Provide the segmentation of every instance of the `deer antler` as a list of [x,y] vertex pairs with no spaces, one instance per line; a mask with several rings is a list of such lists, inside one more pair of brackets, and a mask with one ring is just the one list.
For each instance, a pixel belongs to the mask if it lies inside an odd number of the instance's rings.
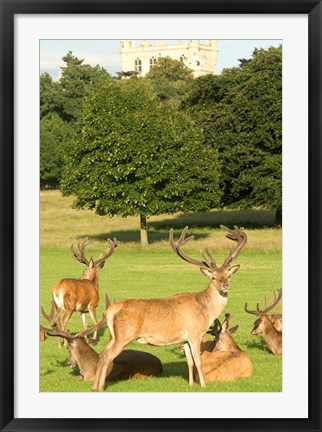
[[[261,310],[259,309],[259,305],[257,302],[257,312],[259,315],[263,315],[265,314],[274,308],[280,300],[282,296],[282,289],[278,289],[280,290],[277,290],[278,294],[277,297],[275,291],[274,293],[274,299],[270,305]],[[266,304],[264,305],[266,306]]]
[[[67,331],[60,328],[59,321],[60,314],[61,310],[60,309],[54,318],[54,301],[51,310],[51,314],[50,312],[49,316],[41,306],[42,314],[47,320],[53,328],[49,329],[41,325],[39,326],[47,333],[52,336],[57,336],[62,337],[66,339],[72,339],[78,337],[84,337],[100,329],[105,326],[107,322],[105,312],[102,314],[102,319],[99,323],[94,326],[80,332],[74,335],[72,335]],[[108,296],[106,292],[105,297],[106,309],[111,305],[110,301]]]
[[60,309],[56,315],[55,314],[55,303],[53,299],[50,314],[48,315],[45,311],[41,305],[41,311],[44,318],[49,322],[51,326],[53,326],[57,323],[57,319],[60,315],[61,311]]
[[87,336],[87,335],[95,332],[96,331],[97,331],[103,327],[107,324],[107,321],[105,313],[103,313],[101,321],[97,324],[96,325],[86,329],[72,336],[74,338],[79,337],[83,337]]
[[240,253],[245,246],[247,242],[247,235],[243,227],[239,228],[237,227],[239,226],[234,226],[234,230],[232,230],[228,228],[223,225],[219,225],[223,230],[227,232],[226,237],[231,240],[237,242],[237,247],[234,252],[231,246],[230,252],[228,256],[225,260],[222,266],[222,267],[226,268]]
[[222,328],[222,326],[219,320],[220,319],[215,319],[214,323],[209,329],[207,332],[207,334],[210,334],[214,336],[218,337],[221,332]]
[[187,262],[200,267],[207,268],[212,271],[216,266],[215,260],[209,253],[208,249],[206,249],[204,254],[202,254],[204,260],[200,261],[193,258],[187,255],[181,248],[186,243],[194,238],[194,236],[192,236],[185,238],[186,233],[189,227],[187,225],[183,230],[177,242],[174,241],[173,234],[173,230],[171,227],[169,237],[169,242],[172,248],[177,255],[181,258]]
[[103,254],[98,258],[94,261],[95,266],[97,266],[108,259],[114,252],[117,247],[120,243],[115,237],[112,242],[111,238],[107,240],[108,244],[108,246],[104,254]]
[[47,314],[42,306],[41,307],[42,314],[44,318],[48,321],[52,328],[50,329],[47,328],[41,325],[39,326],[45,331],[49,334],[55,336],[60,336],[65,338],[70,336],[70,334],[60,328],[60,319],[62,310],[58,309],[56,314],[54,314],[54,310],[55,310],[54,306],[55,304],[53,300],[52,303],[51,311],[49,315]]
[[89,261],[90,260],[86,259],[84,252],[85,247],[89,244],[89,242],[88,238],[86,238],[82,241],[84,242],[78,242],[78,246],[79,252],[75,251],[73,243],[71,246],[71,249],[73,253],[75,259],[82,263],[86,265],[89,265]]
[[247,313],[253,314],[259,316],[260,316],[264,315],[275,307],[280,300],[282,296],[282,289],[278,289],[280,290],[277,290],[278,294],[277,297],[274,291],[274,299],[270,305],[268,306],[266,306],[267,302],[266,301],[266,297],[264,297],[264,300],[265,308],[262,310],[259,309],[259,303],[257,303],[257,310],[249,310],[247,307],[247,301],[244,308]]

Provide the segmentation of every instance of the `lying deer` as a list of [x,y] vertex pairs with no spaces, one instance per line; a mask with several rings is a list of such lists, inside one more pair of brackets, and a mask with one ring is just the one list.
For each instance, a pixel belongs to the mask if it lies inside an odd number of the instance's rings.
[[[87,238],[82,242],[78,243],[78,248],[79,252],[75,251],[73,244],[71,245],[71,249],[76,260],[87,266],[80,279],[65,278],[58,281],[54,286],[52,290],[52,294],[57,308],[65,311],[64,315],[61,319],[61,329],[65,330],[67,323],[75,311],[80,311],[82,318],[84,331],[87,328],[86,313],[89,313],[95,325],[97,324],[96,312],[95,310],[99,303],[99,278],[98,276],[99,270],[103,268],[106,260],[113,254],[119,243],[114,237],[114,241],[108,240],[109,245],[105,253],[94,261],[91,257],[89,261],[85,256],[84,249],[89,243]],[[94,341],[97,337],[97,331],[94,332]]]
[[104,351],[101,353],[93,388],[100,391],[104,390],[105,377],[109,374],[113,361],[128,344],[135,340],[142,343],[161,346],[179,343],[183,343],[189,371],[189,384],[193,385],[194,381],[193,374],[193,364],[197,369],[201,386],[205,388],[205,382],[201,368],[200,351],[200,343],[209,326],[222,311],[227,303],[227,295],[230,289],[230,276],[239,270],[240,265],[230,266],[231,262],[238,256],[246,244],[247,236],[243,228],[231,230],[225,227],[221,226],[228,233],[227,238],[238,243],[235,252],[231,249],[222,266],[218,267],[214,259],[206,248],[201,260],[196,260],[182,251],[181,247],[194,236],[184,239],[188,228],[186,226],[177,242],[173,238],[173,229],[170,230],[169,242],[172,248],[179,257],[188,262],[199,267],[202,273],[210,279],[210,283],[206,289],[200,292],[179,294],[159,299],[129,299],[115,303],[109,307],[105,313],[108,327],[110,331],[111,338]]
[[[256,315],[257,319],[251,332],[252,335],[257,335],[262,334],[266,344],[273,354],[282,354],[282,331],[277,330],[272,321],[274,321],[266,314],[271,310],[277,305],[280,300],[282,296],[282,289],[278,289],[278,293],[277,297],[274,291],[274,299],[270,305],[266,307],[262,310],[259,309],[259,304],[257,303],[257,311],[248,310],[246,302],[245,307],[245,312]],[[265,303],[266,306],[266,300]]]
[[204,351],[201,356],[202,369],[205,381],[207,382],[218,381],[232,381],[242,377],[251,377],[253,370],[253,365],[250,359],[246,353],[242,351],[234,340],[232,334],[236,332],[238,325],[228,329],[229,323],[232,317],[232,314],[225,314],[226,318],[221,326],[219,319],[215,320],[214,325],[211,330],[211,334],[215,336],[213,343],[213,347],[209,345],[207,350]]
[[[50,329],[41,326],[48,336],[53,336],[60,337],[66,340],[71,359],[71,363],[75,366],[77,364],[79,368],[81,377],[85,380],[94,380],[99,359],[99,355],[89,344],[85,338],[85,336],[106,326],[106,318],[104,314],[102,320],[93,327],[87,329],[73,335],[59,327],[59,319],[54,316],[54,307],[52,307],[50,315],[48,316],[42,307],[42,314],[49,322],[52,328]],[[152,376],[159,376],[163,370],[160,360],[155,356],[149,353],[143,352],[136,350],[126,350],[114,359],[112,370],[108,377],[109,381],[114,381],[132,379],[139,379]]]

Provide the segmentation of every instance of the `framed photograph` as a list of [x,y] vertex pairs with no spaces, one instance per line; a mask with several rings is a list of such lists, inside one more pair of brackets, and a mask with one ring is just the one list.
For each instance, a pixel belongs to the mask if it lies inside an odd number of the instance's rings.
[[[321,247],[320,211],[321,129],[321,1],[263,2],[259,0],[241,1],[178,2],[46,1],[38,2],[1,0],[1,178],[0,182],[1,216],[0,266],[1,282],[1,431],[56,430],[288,430],[319,431],[321,427],[320,379]],[[153,72],[159,58],[172,57],[192,69],[194,78],[235,68],[247,68],[250,60],[240,50],[239,65],[222,62],[234,42],[261,41],[249,56],[272,52],[271,62],[279,57],[282,74],[282,121],[281,125],[282,155],[280,182],[276,182],[274,197],[282,194],[282,206],[273,207],[281,222],[283,207],[283,227],[261,255],[269,263],[272,286],[266,280],[265,295],[283,286],[283,356],[276,356],[271,365],[265,364],[269,348],[258,349],[261,343],[253,342],[249,327],[247,341],[237,338],[245,350],[255,348],[259,353],[254,363],[257,368],[249,387],[232,384],[202,388],[197,380],[192,388],[190,373],[178,345],[172,345],[164,383],[153,389],[144,380],[138,385],[129,382],[104,388],[94,381],[94,391],[85,383],[77,382],[76,372],[66,373],[66,349],[58,349],[56,335],[69,334],[50,318],[51,288],[60,277],[59,269],[76,278],[80,277],[79,261],[87,266],[85,273],[117,256],[119,240],[124,243],[125,257],[132,257],[138,249],[130,241],[139,239],[132,224],[121,230],[118,223],[104,228],[103,218],[91,219],[79,234],[73,227],[88,213],[73,216],[62,206],[56,214],[51,206],[54,201],[58,207],[62,204],[51,188],[56,187],[60,156],[52,153],[57,143],[75,137],[69,154],[85,150],[85,142],[98,132],[102,143],[109,130],[100,130],[99,115],[114,121],[101,94],[115,91],[124,102],[133,96],[133,104],[149,104],[164,119],[150,131],[160,137],[170,114],[173,131],[178,126],[177,140],[183,139],[191,148],[199,142],[200,132],[192,128],[187,116],[175,117],[175,108],[182,98],[177,86],[168,87],[158,80],[158,104],[150,95],[148,86],[141,91],[129,77]],[[81,106],[76,99],[61,112],[63,93],[76,90],[66,84],[73,66],[81,65],[96,83],[110,74],[100,93],[87,92],[87,110],[83,130],[76,121],[71,128],[64,127]],[[135,192],[129,192],[132,208],[122,209],[115,196],[106,204],[97,192],[94,199],[75,193],[72,176],[65,176],[60,187],[72,206],[71,196],[77,197],[76,207],[94,208],[99,215],[140,215],[142,258],[148,255],[144,248],[146,219],[135,207]],[[176,242],[186,222],[196,228],[197,247],[208,248],[206,226],[182,217],[173,225],[167,220],[151,219],[151,239],[168,247],[168,227],[174,227]],[[253,288],[262,283],[263,271],[252,250],[241,263],[248,271],[239,281],[254,303],[244,307],[258,319],[252,332],[254,336],[260,312]],[[112,295],[123,299],[124,277],[139,278],[132,285],[133,297],[154,297],[146,290],[143,279],[116,258]],[[83,65],[82,50],[71,52],[80,41],[85,46],[101,43],[102,65],[107,61],[107,72],[86,58]],[[216,262],[207,252],[199,262],[177,251],[180,258],[203,268],[202,273],[211,278],[205,267],[215,272]],[[195,154],[209,170],[203,177],[203,184],[220,181],[209,171],[216,168],[215,153],[208,160],[196,147]],[[191,112],[202,124],[201,111],[202,83],[208,83],[201,79],[200,93],[190,94]],[[160,288],[171,295],[184,290],[168,291],[174,277],[168,261],[163,259],[163,267],[170,269]],[[75,159],[73,163],[84,188],[90,183],[96,191],[99,177],[92,182]],[[41,324],[53,325],[45,344],[39,344],[39,318],[42,313]],[[101,302],[96,312],[99,318],[104,308],[103,294],[109,281],[104,268],[100,290]],[[50,175],[44,174],[44,141],[50,150]],[[124,119],[134,138],[136,117],[131,117],[124,111]],[[66,330],[77,334],[82,322],[75,316]],[[189,276],[185,262],[183,286],[198,282],[194,275]],[[189,172],[193,171],[193,158],[187,153],[181,161],[179,154],[174,161],[178,166],[190,158]],[[100,339],[96,349],[103,350],[108,340],[100,327]],[[74,269],[67,246],[78,241],[78,252],[74,246]],[[159,272],[155,258],[158,245],[154,244],[151,270]],[[188,361],[196,356],[191,345],[184,348]],[[47,102],[61,114],[46,116]],[[92,244],[87,247],[95,260],[85,258],[86,236]],[[223,312],[232,312],[238,322],[245,309],[228,310]],[[152,215],[177,213],[178,207],[164,207],[166,211]],[[109,148],[112,159],[118,157],[117,144]],[[52,292],[58,310],[62,292]],[[264,169],[256,174],[257,187],[260,191],[260,176],[266,174]],[[245,227],[256,224],[247,212]],[[231,149],[231,159],[243,157],[237,150]],[[111,237],[104,256],[100,245]],[[99,149],[92,166],[100,167]],[[273,149],[268,161],[278,164]],[[96,321],[94,311],[84,308],[92,320]],[[84,378],[82,366],[68,349]],[[76,128],[87,139],[77,141]],[[151,352],[163,359],[160,348]],[[120,58],[108,51],[113,45]],[[227,73],[227,81],[234,85],[234,78]],[[218,326],[211,328],[218,341]],[[121,131],[120,138],[126,144],[126,134]],[[234,257],[227,249],[229,265]],[[239,307],[250,299],[238,299]],[[47,84],[46,102],[41,98]],[[80,312],[85,315],[79,304],[73,310]],[[134,264],[143,271],[144,262]],[[229,269],[230,275],[238,270],[237,266]],[[159,103],[167,107],[162,115]],[[100,223],[100,233],[92,227]],[[238,237],[239,250],[244,246]],[[191,211],[203,206],[199,202]],[[181,184],[187,199],[189,193]],[[260,242],[260,236],[249,241]],[[141,48],[147,55],[137,54]],[[138,125],[146,120],[140,116]],[[274,78],[268,73],[268,83]],[[127,89],[122,96],[120,87]],[[271,110],[269,116],[279,115]],[[245,336],[245,328],[238,331]],[[256,266],[258,273],[251,273]]]

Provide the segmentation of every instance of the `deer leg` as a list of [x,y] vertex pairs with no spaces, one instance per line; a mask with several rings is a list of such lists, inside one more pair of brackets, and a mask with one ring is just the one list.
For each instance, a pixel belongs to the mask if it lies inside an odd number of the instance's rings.
[[[71,310],[66,310],[64,315],[61,321],[61,326],[62,330],[65,330],[66,325],[73,313],[73,309],[69,309]],[[64,346],[67,346],[67,342],[68,341],[64,340]],[[58,345],[61,346],[61,344]]]
[[[81,312],[81,316],[83,325],[83,329],[86,330],[88,326],[87,325],[86,314],[85,312]],[[86,334],[85,338],[87,341],[88,336]]]
[[194,363],[190,347],[188,343],[184,343],[184,351],[185,353],[188,366],[189,376],[189,385],[191,385],[191,387],[194,383],[193,372],[193,367]]
[[[96,315],[96,313],[95,309],[89,309],[89,313],[94,323],[95,326],[98,323]],[[96,340],[97,338],[97,332],[98,334],[97,329],[94,333],[93,339]]]
[[201,366],[201,362],[200,349],[201,339],[197,338],[199,339],[192,341],[188,341],[190,346],[191,351],[194,363],[197,369],[199,377],[199,380],[201,387],[206,387],[206,386]]
[[99,360],[95,378],[93,388],[95,390],[104,391],[104,387],[107,376],[111,369],[114,359],[121,353],[124,348],[126,344],[122,343],[118,343],[116,342],[111,346],[109,350],[104,350],[101,354]]
[[81,311],[81,316],[83,324],[83,329],[86,330],[87,328],[86,313],[82,312]]

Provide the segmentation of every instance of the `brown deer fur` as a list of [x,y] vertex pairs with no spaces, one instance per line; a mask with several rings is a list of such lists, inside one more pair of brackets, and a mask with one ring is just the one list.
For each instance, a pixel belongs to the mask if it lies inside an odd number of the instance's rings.
[[[237,328],[237,326],[233,328],[231,332],[228,328],[228,323],[231,317],[231,314],[226,314],[226,319],[217,334],[214,342],[213,343],[214,347],[211,353],[207,349],[201,354],[202,370],[206,382],[221,381],[232,381],[242,377],[251,377],[253,370],[253,365],[247,354],[239,348],[231,335]],[[220,324],[218,320],[215,321]]]
[[258,318],[255,322],[251,334],[255,336],[256,335],[262,334],[264,339],[265,343],[272,353],[276,355],[282,354],[282,332],[278,331],[274,326],[270,319],[267,315],[263,315]]
[[[86,313],[89,313],[95,325],[97,324],[96,312],[95,310],[99,303],[99,278],[98,276],[99,270],[103,268],[106,260],[112,255],[119,242],[115,238],[114,241],[109,240],[109,246],[104,254],[94,261],[93,259],[87,260],[84,254],[84,250],[88,243],[87,238],[83,242],[78,244],[79,252],[75,251],[72,244],[71,246],[75,259],[87,266],[80,279],[66,278],[59,280],[54,286],[52,290],[53,297],[57,309],[61,309],[65,311],[64,315],[61,319],[61,328],[65,330],[67,323],[75,311],[81,312],[84,330],[87,328],[86,317]],[[94,341],[97,337],[97,331],[94,334]]]
[[249,310],[246,302],[245,307],[245,311],[250,314],[254,314],[257,318],[254,324],[254,326],[251,332],[252,335],[257,335],[262,334],[264,339],[265,343],[270,350],[274,354],[282,354],[282,331],[277,330],[282,328],[282,314],[274,314],[270,316],[266,314],[271,310],[278,304],[281,299],[282,295],[282,289],[279,289],[277,297],[274,291],[274,298],[270,305],[267,306],[265,297],[265,308],[261,310],[257,302],[257,310]]
[[[163,370],[160,360],[155,356],[149,353],[136,350],[125,350],[114,359],[112,369],[108,377],[108,381],[114,381],[132,379],[139,379],[151,376],[159,376]],[[94,381],[99,359],[99,355],[86,341],[83,337],[77,337],[67,344],[67,347],[71,356],[76,362],[80,370],[80,375],[86,380]]]
[[40,342],[41,342],[45,341],[46,337],[46,333],[41,327],[40,330]]
[[235,227],[234,231],[222,226],[228,233],[227,237],[239,243],[234,253],[232,251],[221,267],[217,267],[214,259],[207,250],[201,262],[187,256],[180,247],[193,237],[185,239],[185,235],[188,227],[184,229],[176,244],[173,239],[173,231],[170,229],[170,244],[174,251],[184,260],[200,267],[203,274],[210,278],[210,282],[207,288],[200,292],[179,294],[160,299],[135,299],[125,300],[114,304],[108,308],[105,315],[110,332],[111,338],[105,350],[101,353],[93,388],[100,391],[104,391],[105,377],[109,374],[113,361],[128,344],[134,340],[143,343],[161,346],[179,343],[183,343],[189,371],[189,384],[193,385],[193,364],[197,368],[200,383],[204,388],[205,384],[201,368],[200,351],[200,343],[210,324],[221,312],[227,304],[227,294],[230,289],[230,276],[239,269],[239,265],[231,267],[228,266],[246,244],[247,236],[242,228]]
[[276,330],[282,332],[282,315],[280,314],[271,314],[273,315],[268,315],[268,316]]
[[[48,329],[42,326],[40,328],[50,336],[63,337],[66,341],[66,345],[70,355],[67,363],[73,367],[78,365],[80,373],[84,380],[94,380],[99,359],[99,355],[89,344],[85,337],[92,332],[97,331],[101,328],[106,325],[106,321],[105,316],[96,326],[82,331],[76,335],[72,335],[61,328],[59,318],[60,310],[54,317],[54,304],[48,316],[42,307],[42,314],[52,326],[52,329]],[[159,376],[163,370],[160,360],[152,354],[135,350],[126,350],[114,359],[113,366],[108,378],[111,381],[119,380],[136,379],[152,376]],[[105,300],[107,309],[109,306],[109,300],[106,294]]]

